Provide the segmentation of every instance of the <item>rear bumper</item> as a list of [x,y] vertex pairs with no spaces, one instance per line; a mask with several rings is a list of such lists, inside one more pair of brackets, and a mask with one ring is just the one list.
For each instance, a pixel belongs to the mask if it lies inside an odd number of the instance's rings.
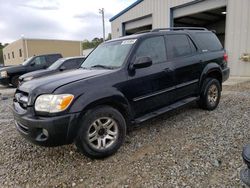
[[3,85],[9,85],[10,84],[10,80],[9,77],[5,78],[0,77],[0,84]]
[[230,68],[226,67],[228,68],[225,68],[222,72],[222,82],[226,82],[224,81],[228,80],[230,73]]
[[28,140],[33,143],[38,145],[50,147],[63,145],[72,143],[75,135],[71,133],[70,128],[73,128],[76,132],[76,126],[73,126],[76,124],[79,113],[73,114],[69,114],[61,116],[49,117],[44,117],[36,116],[32,112],[32,108],[26,111],[22,110],[18,103],[14,102],[14,105],[12,109],[14,117],[16,127],[19,133]]

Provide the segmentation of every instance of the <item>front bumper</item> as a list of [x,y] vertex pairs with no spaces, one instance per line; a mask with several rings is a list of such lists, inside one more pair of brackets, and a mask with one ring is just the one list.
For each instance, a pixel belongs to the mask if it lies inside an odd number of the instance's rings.
[[222,72],[222,82],[226,82],[224,81],[228,80],[230,73],[230,68],[226,67],[228,68],[225,68]]
[[14,102],[12,110],[13,112],[16,127],[20,134],[28,140],[35,144],[49,147],[58,146],[72,143],[76,135],[77,130],[76,128],[77,120],[79,115],[78,113],[74,114],[69,114],[61,116],[49,117],[44,117],[36,116],[33,110],[33,108],[29,107],[25,110],[16,102]]
[[9,77],[4,78],[0,77],[0,83],[1,85],[5,85],[5,86],[10,84],[10,80]]

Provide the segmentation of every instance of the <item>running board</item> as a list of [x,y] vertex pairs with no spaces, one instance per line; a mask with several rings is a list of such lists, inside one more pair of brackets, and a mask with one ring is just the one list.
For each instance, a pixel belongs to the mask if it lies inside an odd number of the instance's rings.
[[136,119],[135,120],[134,122],[137,124],[141,123],[157,116],[165,113],[176,109],[180,107],[195,101],[199,100],[199,97],[189,97],[191,98],[187,98],[177,102],[173,104],[155,111],[147,114]]

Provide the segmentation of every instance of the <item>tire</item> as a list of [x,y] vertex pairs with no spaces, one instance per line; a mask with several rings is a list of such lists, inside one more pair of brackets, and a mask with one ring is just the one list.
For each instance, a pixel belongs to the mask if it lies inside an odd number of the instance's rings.
[[220,82],[216,79],[212,78],[207,78],[204,82],[202,89],[201,96],[200,94],[200,99],[198,102],[199,106],[204,109],[207,110],[211,111],[217,108],[218,105],[220,101],[221,93],[221,86]]
[[19,77],[20,76],[15,76],[11,79],[11,83],[13,87],[17,88],[19,83],[19,79],[18,81]]
[[79,131],[75,141],[75,143],[80,152],[90,158],[95,159],[101,159],[112,155],[120,148],[123,143],[125,139],[126,133],[126,122],[124,118],[120,112],[113,108],[108,106],[100,106],[90,110],[80,119],[81,123]]

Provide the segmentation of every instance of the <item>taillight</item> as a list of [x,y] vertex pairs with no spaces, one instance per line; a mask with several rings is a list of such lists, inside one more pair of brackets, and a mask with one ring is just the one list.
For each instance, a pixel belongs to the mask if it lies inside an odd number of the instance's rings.
[[224,54],[223,58],[225,62],[228,62],[228,57],[227,53],[224,53]]

